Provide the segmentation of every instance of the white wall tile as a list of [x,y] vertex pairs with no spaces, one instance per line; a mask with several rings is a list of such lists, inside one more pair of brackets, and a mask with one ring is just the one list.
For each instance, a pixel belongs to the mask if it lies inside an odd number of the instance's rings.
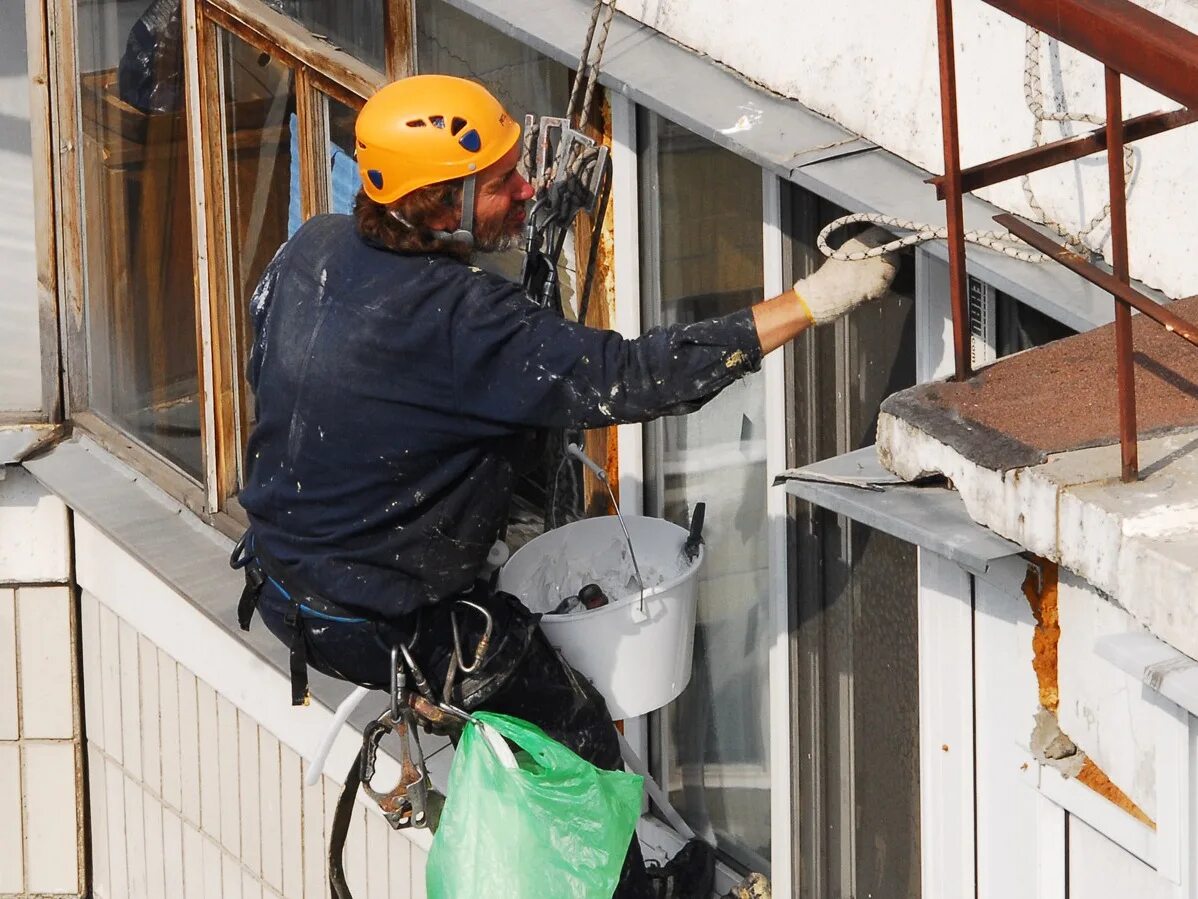
[[277,891],[282,889],[283,878],[282,865],[282,835],[284,823],[282,819],[281,800],[281,767],[279,742],[275,737],[259,727],[259,768],[258,779],[261,828],[261,858],[262,882]]
[[125,836],[128,878],[128,896],[132,899],[149,899],[147,883],[146,851],[143,792],[143,788],[139,781],[126,777],[124,782],[125,796],[125,820],[126,832]]
[[218,845],[210,837],[202,836],[203,864],[203,893],[204,899],[223,899],[225,882],[224,878],[223,853]]
[[93,894],[100,899],[115,899],[110,888],[107,808],[106,766],[103,755],[96,746],[89,744],[87,750],[89,790],[89,806]]
[[103,729],[103,707],[101,691],[102,671],[100,656],[100,616],[99,603],[92,594],[84,590],[81,597],[81,616],[80,635],[83,669],[81,673],[85,721],[86,739],[101,749],[105,744]]
[[26,814],[26,887],[32,893],[75,893],[79,887],[78,854],[78,814],[76,788],[78,776],[74,744],[70,742],[25,742],[22,748],[24,767],[24,794]]
[[264,893],[264,888],[262,882],[256,879],[247,871],[243,870],[242,874],[241,893],[241,899],[263,899]]
[[22,811],[21,766],[19,747],[16,743],[0,742],[0,893],[24,893],[23,828]]
[[[146,877],[147,894],[151,897],[162,897],[166,895],[165,854],[165,836],[162,805],[155,797],[146,792],[142,795],[143,807]],[[172,861],[177,861],[178,854],[171,856]]]
[[344,860],[347,885],[354,896],[367,896],[367,849],[366,826],[366,808],[358,801],[355,805],[344,849]]
[[158,663],[158,649],[147,639],[139,634],[138,651],[142,719],[141,728],[142,778],[150,792],[161,797],[161,740]]
[[225,899],[242,899],[243,873],[249,875],[240,866],[237,859],[230,854],[221,852],[222,894]]
[[411,850],[411,893],[412,899],[427,899],[426,884],[425,886],[426,876],[427,853],[413,846]]
[[239,710],[238,715],[239,766],[241,825],[241,861],[254,875],[260,875],[262,851],[261,847],[262,831],[259,796],[257,787],[259,766],[258,727],[254,720]]
[[116,615],[101,603],[99,609],[100,641],[101,695],[103,706],[103,748],[107,756],[119,763],[123,760],[122,748],[121,692],[119,640],[120,622]]
[[205,899],[205,840],[198,828],[184,819],[180,819],[181,823],[183,852],[182,857],[182,882],[185,899]]
[[178,667],[174,660],[160,650],[158,660],[160,734],[160,756],[162,780],[161,797],[164,803],[181,813],[182,805],[180,727],[178,697]]
[[15,608],[15,593],[12,589],[0,588],[0,740],[15,740],[19,737],[17,665],[17,642]]
[[121,768],[109,758],[104,759],[106,795],[105,799],[107,828],[108,858],[111,899],[123,899],[129,895],[126,844],[125,836],[126,832],[124,809],[124,776]]
[[71,631],[70,593],[68,587],[23,587],[17,590],[16,603],[18,634],[18,648],[20,663],[22,736],[26,738],[71,739],[74,735],[73,645]]
[[281,806],[280,811],[281,827],[282,867],[283,884],[282,895],[288,899],[303,899],[303,802],[301,761],[299,755],[284,744],[281,748],[280,782],[281,792]]
[[119,643],[123,766],[129,775],[140,782],[142,776],[141,753],[141,718],[139,681],[140,669],[138,658],[138,634],[128,623],[122,620],[119,629]]
[[200,784],[201,798],[201,829],[219,842],[221,838],[220,777],[220,765],[217,714],[217,697],[211,687],[202,680],[196,679],[197,697]]
[[41,486],[30,474],[20,467],[8,466],[5,477],[0,483],[0,582],[29,583],[66,582],[69,577],[67,510],[62,501]]
[[218,753],[220,773],[221,836],[223,848],[240,858],[241,849],[240,800],[238,721],[237,709],[227,698],[218,694],[217,699],[218,734]]
[[180,665],[177,670],[178,682],[180,769],[182,800],[181,810],[184,817],[196,825],[200,825],[200,780],[199,757],[199,735],[196,678],[189,670]]
[[[311,899],[325,895],[327,879],[327,859],[325,850],[324,779],[322,777],[315,785],[303,787],[303,844],[304,896]],[[302,766],[303,777],[307,777],[308,761],[303,761]]]
[[414,850],[409,840],[398,835],[393,835],[388,841],[388,874],[389,886],[388,893],[389,899],[409,899],[411,894],[412,864],[411,856]]
[[389,857],[388,842],[393,832],[381,813],[367,813],[365,818],[366,870],[366,899],[387,899],[389,882]]
[[164,885],[163,899],[185,899],[184,878],[185,859],[183,841],[183,827],[181,819],[173,810],[165,807],[162,810],[162,834]]

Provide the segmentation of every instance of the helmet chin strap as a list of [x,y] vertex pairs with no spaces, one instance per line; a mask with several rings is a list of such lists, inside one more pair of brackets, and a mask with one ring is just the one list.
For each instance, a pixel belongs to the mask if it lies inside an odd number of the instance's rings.
[[468,248],[474,248],[474,236],[472,232],[474,213],[475,187],[476,175],[470,175],[465,178],[463,183],[461,220],[458,229],[452,232],[442,231],[433,231],[434,236],[440,239],[450,240],[464,245]]

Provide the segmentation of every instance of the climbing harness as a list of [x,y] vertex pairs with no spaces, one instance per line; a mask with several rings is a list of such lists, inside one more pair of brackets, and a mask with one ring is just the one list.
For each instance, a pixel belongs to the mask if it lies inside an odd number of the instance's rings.
[[[948,229],[881,214],[859,213],[838,218],[823,228],[817,238],[817,246],[825,257],[845,261],[858,261],[883,255],[932,240],[948,238]],[[1082,123],[1100,126],[1105,125],[1105,118],[1095,114],[1045,110],[1045,97],[1040,74],[1041,32],[1028,25],[1026,34],[1023,87],[1026,105],[1034,120],[1032,136],[1034,147],[1044,144],[1044,126],[1048,123]],[[1029,206],[1039,222],[1064,239],[1066,247],[1084,255],[1098,253],[1086,241],[1110,215],[1109,201],[1076,233],[1053,220],[1039,202],[1028,175],[1021,178],[1022,189]],[[850,252],[834,251],[828,243],[828,237],[837,230],[855,223],[875,224],[891,230],[913,233],[869,250]],[[1008,231],[972,230],[965,233],[964,239],[1022,261],[1037,264],[1049,261],[1048,256],[1030,249]],[[1124,146],[1125,189],[1129,195],[1134,176],[1134,154],[1131,147]]]

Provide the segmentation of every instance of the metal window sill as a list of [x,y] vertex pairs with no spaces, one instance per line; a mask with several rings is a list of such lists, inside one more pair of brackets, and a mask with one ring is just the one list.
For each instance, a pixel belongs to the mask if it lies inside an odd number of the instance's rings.
[[955,562],[975,574],[985,574],[995,561],[1023,552],[1021,547],[973,521],[956,491],[943,486],[917,486],[903,482],[881,467],[873,445],[778,475],[775,483],[784,483],[788,493],[875,529],[930,550]]

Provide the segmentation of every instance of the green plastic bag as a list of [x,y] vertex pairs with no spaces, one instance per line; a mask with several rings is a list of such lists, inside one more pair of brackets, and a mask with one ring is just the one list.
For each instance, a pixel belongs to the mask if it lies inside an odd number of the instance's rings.
[[[474,717],[482,724],[468,724],[459,743],[449,777],[447,797],[428,860],[426,886],[430,899],[611,899],[641,809],[643,781],[640,776],[597,768],[528,722],[500,714],[477,712]],[[513,754],[498,734],[520,748]]]

